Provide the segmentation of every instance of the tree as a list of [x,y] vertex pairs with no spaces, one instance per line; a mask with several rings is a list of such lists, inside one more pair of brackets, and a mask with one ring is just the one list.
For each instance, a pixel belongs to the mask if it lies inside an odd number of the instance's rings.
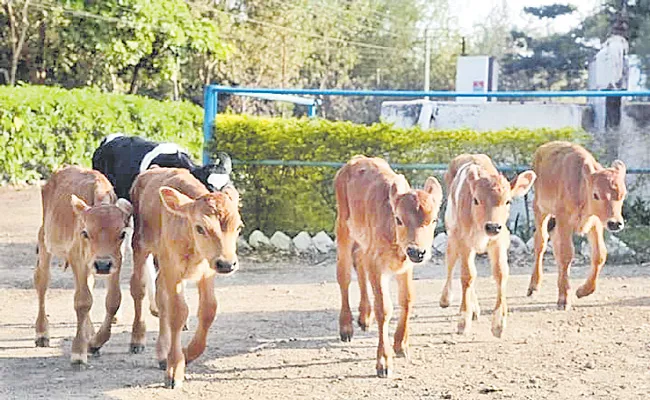
[[38,27],[43,22],[39,20],[32,22],[33,26],[30,26],[30,0],[19,1],[11,0],[3,0],[2,3],[3,16],[6,20],[6,25],[9,38],[10,66],[8,74],[5,69],[5,79],[12,86],[16,84],[16,77],[18,69],[18,64],[22,57],[24,47],[28,37],[28,33]]
[[[577,28],[565,34],[555,33],[540,37],[533,37],[524,32],[516,30],[511,31],[513,52],[505,55],[502,61],[502,88],[509,90],[567,90],[584,88],[587,75],[587,63],[597,50],[588,45],[584,38],[582,28]],[[551,19],[574,12],[576,7],[555,4],[550,6],[538,7],[525,7],[525,12],[538,18]]]

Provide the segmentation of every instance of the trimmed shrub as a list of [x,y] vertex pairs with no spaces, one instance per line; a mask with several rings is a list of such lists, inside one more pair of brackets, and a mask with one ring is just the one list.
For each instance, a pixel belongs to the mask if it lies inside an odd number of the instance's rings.
[[[280,160],[331,161],[345,162],[356,154],[382,157],[393,163],[446,163],[458,154],[479,152],[489,154],[497,164],[526,165],[537,147],[550,140],[586,141],[587,135],[573,129],[547,130],[510,129],[483,133],[470,130],[444,131],[413,129],[397,129],[388,124],[359,125],[348,122],[321,120],[323,119],[267,118],[236,115],[219,115],[215,129],[215,141],[210,147],[230,153],[234,159],[246,161],[270,159]],[[243,214],[247,231],[259,229],[269,234],[279,230],[292,234],[302,230],[314,232],[321,230],[332,232],[335,218],[335,206],[332,181],[337,169],[326,167],[288,167],[247,165],[235,165],[234,181],[243,192]],[[405,174],[414,187],[422,183],[432,171],[405,171],[398,171]]]
[[132,95],[111,94],[88,88],[71,90],[42,86],[26,86],[18,87],[0,86],[0,182],[4,180],[13,183],[37,180],[48,176],[54,170],[64,164],[77,164],[90,166],[92,154],[102,137],[111,133],[122,132],[129,135],[141,135],[154,140],[175,142],[186,148],[198,161],[203,140],[201,133],[203,117],[203,109],[188,102],[163,102]]

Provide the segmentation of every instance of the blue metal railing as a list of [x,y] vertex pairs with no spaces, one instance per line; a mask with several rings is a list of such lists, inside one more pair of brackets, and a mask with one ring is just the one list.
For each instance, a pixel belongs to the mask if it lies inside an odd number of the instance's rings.
[[[206,145],[212,141],[213,134],[212,130],[218,107],[218,93],[245,93],[299,95],[314,96],[370,96],[377,97],[444,98],[467,97],[477,98],[481,97],[494,98],[544,98],[567,97],[650,97],[650,91],[623,91],[619,90],[603,91],[523,91],[491,92],[487,93],[481,92],[432,91],[368,90],[354,90],[332,89],[325,90],[313,89],[247,88],[216,85],[210,85],[205,87],[204,96],[204,145],[203,160],[204,164],[209,163],[209,152]],[[312,106],[309,113],[310,117],[316,115]],[[635,171],[644,169],[633,169]]]
[[[320,167],[339,168],[346,164],[342,162],[320,161],[281,160],[238,160],[233,160],[233,165],[273,166],[304,167]],[[418,170],[445,171],[449,168],[447,164],[423,163],[409,163],[405,164],[395,163],[390,163],[391,168],[399,170]],[[496,167],[500,172],[518,173],[532,168],[530,166],[522,165],[511,166],[509,165],[500,165]],[[650,168],[626,168],[626,174],[650,174]]]

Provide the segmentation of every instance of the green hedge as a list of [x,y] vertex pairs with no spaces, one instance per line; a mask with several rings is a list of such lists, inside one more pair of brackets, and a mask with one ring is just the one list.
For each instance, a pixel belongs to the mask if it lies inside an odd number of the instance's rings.
[[83,89],[67,90],[53,87],[37,86],[9,87],[0,86],[0,181],[15,183],[30,181],[46,177],[55,169],[64,163],[90,166],[92,154],[100,139],[107,134],[118,132],[149,137],[154,140],[173,141],[187,148],[198,161],[201,152],[203,111],[200,107],[186,102],[162,102],[137,96],[106,93],[93,89]]
[[[521,165],[530,163],[530,157],[538,146],[550,140],[584,141],[587,137],[583,132],[572,129],[549,130],[545,129],[535,130],[512,129],[481,133],[470,130],[442,131],[414,129],[397,129],[388,124],[358,125],[352,123],[317,119],[265,118],[235,115],[220,115],[217,122],[214,142],[211,146],[230,153],[234,159],[249,161],[267,159],[317,161],[346,161],[356,154],[383,157],[394,163],[446,163],[455,156],[464,152],[480,152],[488,154],[499,164]],[[258,228],[270,234],[277,230],[292,233],[302,230],[313,232],[320,230],[332,231],[335,218],[335,209],[332,182],[336,169],[325,167],[287,167],[241,165],[235,166],[234,181],[243,192],[243,217],[248,231]],[[412,183],[421,184],[432,171],[399,171],[406,175]]]

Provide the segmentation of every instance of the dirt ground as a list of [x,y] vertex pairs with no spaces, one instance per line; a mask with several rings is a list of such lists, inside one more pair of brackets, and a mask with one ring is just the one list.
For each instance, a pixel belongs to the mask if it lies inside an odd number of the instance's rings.
[[[185,386],[176,392],[163,388],[163,372],[157,369],[154,352],[158,320],[148,315],[148,346],[144,354],[132,355],[128,352],[133,307],[128,288],[130,260],[122,272],[122,315],[100,357],[90,359],[90,369],[74,373],[69,364],[70,345],[75,331],[72,273],[53,265],[51,288],[46,299],[51,328],[51,348],[34,348],[34,323],[37,311],[37,300],[31,279],[35,258],[35,239],[40,220],[40,195],[36,187],[22,189],[0,188],[0,399],[58,399],[83,398],[136,399],[216,398],[229,399],[339,399],[376,398],[489,399],[650,399],[650,267],[641,265],[606,265],[598,291],[590,297],[574,301],[574,308],[569,313],[555,310],[555,269],[553,259],[547,259],[545,285],[536,298],[525,297],[532,260],[511,260],[512,277],[507,291],[511,309],[505,338],[497,339],[490,334],[490,311],[494,303],[496,290],[485,261],[480,261],[478,289],[483,315],[466,337],[455,334],[460,284],[454,282],[455,303],[447,310],[437,306],[444,275],[441,257],[416,269],[416,302],[411,328],[411,360],[397,359],[393,379],[375,378],[376,327],[366,334],[358,330],[351,344],[338,341],[338,314],[339,296],[333,255],[318,261],[243,259],[241,270],[232,276],[217,279],[218,317],[211,330],[206,352],[187,369]],[[92,315],[95,322],[103,319],[104,282],[98,281]],[[588,270],[584,264],[574,266],[572,284],[576,289]],[[197,296],[195,287],[189,284],[190,313],[196,314]],[[183,341],[187,344],[197,319],[192,317]],[[353,284],[352,296],[356,308],[358,291]]]

